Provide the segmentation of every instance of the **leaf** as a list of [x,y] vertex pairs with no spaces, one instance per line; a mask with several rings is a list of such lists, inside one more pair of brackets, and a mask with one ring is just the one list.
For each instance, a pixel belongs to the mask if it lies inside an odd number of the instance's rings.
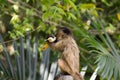
[[43,5],[42,6],[42,11],[47,11],[48,10],[47,6]]
[[21,74],[22,76],[21,71],[21,67],[20,60],[20,56],[18,52],[18,47],[16,41],[14,39],[14,43],[15,55],[14,53],[16,63],[17,71],[15,72],[17,72],[16,76],[17,74],[17,79],[23,80],[22,79]]
[[20,37],[20,60],[21,70],[21,74],[22,80],[25,80],[25,68],[26,70],[25,65],[25,59],[24,48],[24,44],[23,39],[24,38]]
[[76,16],[74,14],[70,13],[68,13],[68,19],[71,20],[69,19],[77,20]]
[[20,31],[16,31],[16,35],[19,36],[24,36],[22,32]]
[[27,55],[26,53],[27,57],[27,63],[29,67],[28,66],[28,70],[29,76],[28,74],[28,79],[31,79],[32,73],[32,69],[31,71],[32,67],[31,69],[32,65],[32,62],[31,64],[32,58],[31,57],[31,53],[30,46],[31,48],[30,41],[30,36],[28,31],[27,33],[26,41],[26,45]]
[[11,24],[15,24],[20,22],[19,15],[16,14],[12,14],[12,17],[10,21]]
[[42,20],[44,20],[44,21],[49,19],[51,15],[49,11],[45,12],[42,16]]
[[90,3],[88,4],[81,4],[79,5],[80,9],[92,9],[96,8],[95,4]]
[[96,10],[92,10],[91,13],[92,14],[96,16],[97,18],[99,16],[97,11]]
[[57,8],[57,10],[60,14],[65,15],[66,15],[66,14],[63,9],[59,8]]
[[15,4],[14,6],[13,4],[13,9],[17,12],[19,12],[19,6]]
[[26,0],[27,4],[30,0]]
[[75,4],[74,5],[73,1],[69,0],[70,5],[76,10],[77,10],[77,8]]
[[31,16],[35,15],[34,14],[34,11],[31,9],[26,9],[26,15]]
[[107,0],[101,0],[103,3],[110,7],[114,4],[111,2],[109,4]]
[[109,33],[112,34],[115,32],[116,28],[110,23],[109,22],[109,26],[104,29]]
[[41,31],[45,31],[46,29],[46,27],[44,23],[42,22],[40,22],[39,25],[40,25],[40,29]]
[[15,79],[15,72],[12,62],[11,58],[6,48],[6,46],[3,39],[1,33],[0,35],[0,41],[2,44],[4,51],[3,52],[7,62],[9,70],[9,72],[8,76],[14,77]]
[[33,62],[32,64],[33,68],[32,66],[33,75],[33,79],[31,80],[36,80],[36,76],[37,78],[36,74],[37,72],[36,73],[37,68],[37,64],[38,52],[38,34],[36,34],[35,41],[33,47],[33,56],[32,54],[33,60],[32,58]]
[[90,37],[89,37],[88,41],[89,39],[90,43],[89,41],[90,45],[96,49],[98,50],[96,52],[99,53],[100,52],[97,52],[98,51],[102,52],[102,56],[101,53],[98,59],[97,58],[98,66],[99,68],[100,66],[100,71],[102,74],[102,78],[107,78],[111,79],[111,78],[114,74],[114,80],[117,80],[119,78],[120,70],[119,72],[120,68],[119,70],[120,64],[120,56],[117,51],[117,49],[112,40],[109,36],[107,32],[106,33],[105,28],[100,20],[97,20],[97,23],[93,23],[93,24],[98,31],[102,29],[103,30],[105,34],[104,36],[99,33],[99,35],[101,39],[102,41],[103,39],[103,41],[108,48],[110,48],[110,51],[105,48],[107,47],[105,47],[101,44],[100,43],[100,42],[95,40],[94,38]]
[[16,37],[17,36],[13,33],[9,31],[8,33],[9,33],[11,38],[15,39]]
[[117,17],[120,22],[120,13],[117,13]]

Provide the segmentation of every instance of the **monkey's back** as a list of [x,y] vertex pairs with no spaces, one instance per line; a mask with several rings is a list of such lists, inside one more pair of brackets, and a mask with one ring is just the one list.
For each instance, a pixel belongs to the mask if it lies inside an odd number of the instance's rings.
[[65,41],[64,39],[64,43],[62,43],[66,45],[63,45],[64,49],[62,55],[62,56],[66,56],[64,57],[62,57],[66,59],[68,65],[69,64],[71,66],[72,70],[75,70],[75,72],[79,73],[79,52],[80,52],[78,47],[75,41],[72,37],[67,38]]

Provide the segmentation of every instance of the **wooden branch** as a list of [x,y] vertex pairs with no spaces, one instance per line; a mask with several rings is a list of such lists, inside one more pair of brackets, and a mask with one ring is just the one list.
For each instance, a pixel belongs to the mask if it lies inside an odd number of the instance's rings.
[[70,75],[66,75],[58,74],[55,78],[54,80],[73,80],[73,77]]

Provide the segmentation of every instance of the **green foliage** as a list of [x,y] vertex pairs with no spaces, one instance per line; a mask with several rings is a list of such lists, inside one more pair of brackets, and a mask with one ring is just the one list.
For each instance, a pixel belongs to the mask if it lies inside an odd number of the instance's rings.
[[[100,74],[104,80],[104,78],[107,78],[109,80],[111,80],[114,76],[114,80],[116,80],[120,78],[119,76],[120,72],[119,70],[120,64],[120,58],[119,60],[120,56],[118,50],[119,50],[115,45],[106,31],[103,25],[101,24],[103,24],[102,21],[96,19],[96,22],[92,21],[92,23],[97,30],[100,38],[100,39],[99,41],[96,37],[95,39],[95,36],[91,35],[88,33],[84,32],[80,30],[81,35],[85,38],[86,38],[88,47],[91,48],[90,51],[92,53],[97,53],[97,59],[96,61],[98,69],[99,67]],[[104,35],[100,32],[101,28],[104,33]],[[103,44],[104,42],[104,46]],[[100,41],[101,40],[103,41]]]
[[[95,0],[90,1],[90,0],[61,0],[15,0],[17,1],[11,0],[0,0],[0,30],[3,37],[6,41],[9,41],[9,39],[19,39],[21,35],[22,37],[26,37],[26,32],[30,32],[32,35],[30,40],[34,41],[34,37],[33,39],[35,33],[38,32],[40,37],[40,47],[44,44],[44,40],[47,35],[50,34],[54,34],[58,27],[64,26],[68,27],[72,30],[76,40],[78,44],[79,45],[84,57],[87,58],[87,61],[81,60],[84,61],[80,63],[86,63],[85,66],[88,63],[92,64],[94,70],[95,67],[99,67],[100,72],[99,75],[101,75],[103,79],[104,78],[110,79],[114,78],[116,80],[119,76],[120,72],[119,65],[119,61],[120,55],[119,57],[120,49],[119,51],[120,45],[120,30],[119,32],[120,26],[119,28],[120,22],[119,24],[120,18],[119,11],[120,9],[119,4],[120,6],[120,1],[118,0],[110,0],[112,1],[103,0],[99,1]],[[12,71],[12,67],[9,66],[9,70],[6,69],[5,65],[3,65],[2,66],[3,62],[0,62],[2,67],[1,66],[2,69],[8,77],[13,76],[16,78],[14,71]],[[22,55],[17,55],[18,53],[16,55],[16,62],[19,57],[20,59]],[[21,46],[22,44],[21,51],[23,51],[23,42],[19,42],[16,44],[20,43]],[[23,76],[22,75],[20,71],[18,70],[19,77]],[[6,57],[9,59],[10,58],[6,55],[9,54],[5,52]],[[8,61],[10,60],[7,60],[9,63],[11,66],[11,62]],[[16,66],[21,69],[21,66]],[[90,52],[92,53],[90,54],[86,54]],[[41,53],[41,50],[38,51]],[[96,61],[96,64],[93,63]],[[16,65],[20,65],[20,62],[19,64]],[[2,47],[5,48],[5,46]],[[27,74],[30,75],[32,74]]]

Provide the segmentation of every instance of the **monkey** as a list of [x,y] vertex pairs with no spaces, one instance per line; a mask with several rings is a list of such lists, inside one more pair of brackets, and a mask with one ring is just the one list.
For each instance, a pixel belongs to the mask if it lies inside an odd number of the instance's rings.
[[59,28],[55,36],[56,37],[54,41],[52,42],[48,41],[50,40],[50,37],[47,41],[48,45],[54,50],[57,50],[61,52],[60,58],[58,60],[58,66],[60,67],[62,74],[66,73],[71,75],[72,77],[73,75],[74,80],[84,80],[82,76],[79,72],[79,65],[80,67],[79,60],[79,52],[80,52],[77,44],[74,38],[73,39],[73,35],[71,31],[71,30],[65,27],[60,27],[62,28]]

